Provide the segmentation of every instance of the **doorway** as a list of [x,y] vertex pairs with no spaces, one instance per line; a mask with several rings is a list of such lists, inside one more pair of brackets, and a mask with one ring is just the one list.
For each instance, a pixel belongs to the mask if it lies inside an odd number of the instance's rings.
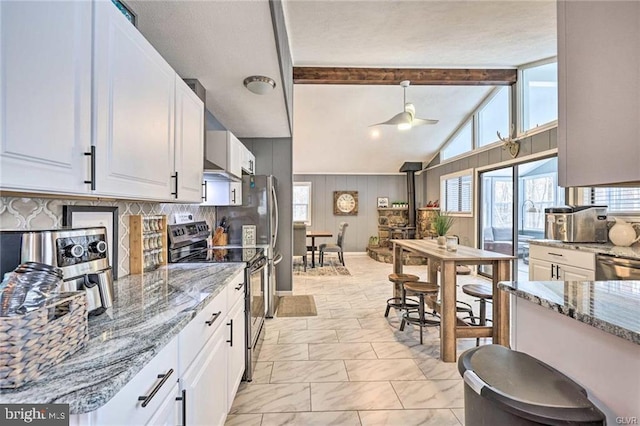
[[[479,197],[480,203],[479,216],[479,247],[485,250],[516,256],[515,269],[512,273],[513,280],[527,280],[529,275],[529,240],[544,238],[545,208],[565,204],[565,190],[557,186],[557,156],[486,171],[479,173]],[[484,265],[478,271],[483,275],[492,275],[491,265]]]

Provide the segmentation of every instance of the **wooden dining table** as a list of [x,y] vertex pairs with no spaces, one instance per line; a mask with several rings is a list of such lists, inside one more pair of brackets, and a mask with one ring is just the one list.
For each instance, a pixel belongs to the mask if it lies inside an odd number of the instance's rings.
[[331,237],[333,236],[331,232],[325,231],[315,231],[309,230],[306,234],[307,237],[311,238],[311,268],[315,268],[315,249],[316,247],[315,242],[315,238],[322,237]]
[[[516,257],[465,246],[458,246],[456,251],[449,251],[438,246],[435,240],[403,239],[405,240],[392,240],[394,249],[393,262],[395,273],[402,273],[403,269],[402,255],[406,251],[428,259],[428,282],[437,283],[439,267],[441,272],[441,280],[440,284],[441,296],[440,301],[433,301],[434,307],[441,315],[440,333],[440,357],[445,362],[456,362],[457,338],[466,338],[492,337],[493,343],[509,347],[509,302],[508,293],[497,288],[498,281],[510,281],[510,265]],[[456,276],[456,265],[492,265],[493,308],[492,325],[488,326],[471,326],[465,323],[457,317],[456,303],[457,297]]]

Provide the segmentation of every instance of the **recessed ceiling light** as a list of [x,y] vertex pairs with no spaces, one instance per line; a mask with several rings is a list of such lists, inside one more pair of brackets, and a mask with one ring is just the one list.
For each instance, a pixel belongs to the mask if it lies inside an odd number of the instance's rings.
[[277,83],[271,78],[264,76],[251,76],[246,78],[243,83],[245,87],[254,94],[263,95],[274,89]]
[[379,138],[380,134],[380,131],[377,129],[372,129],[370,133],[371,137],[374,139],[375,139]]

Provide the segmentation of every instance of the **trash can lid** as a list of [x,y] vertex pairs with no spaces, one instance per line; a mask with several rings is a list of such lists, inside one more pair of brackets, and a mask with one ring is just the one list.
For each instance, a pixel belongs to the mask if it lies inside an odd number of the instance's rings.
[[469,379],[473,380],[474,373],[478,379],[471,387],[482,396],[495,402],[508,411],[527,419],[538,421],[542,419],[583,422],[596,422],[605,418],[604,414],[598,410],[588,398],[585,390],[568,377],[544,363],[524,353],[511,350],[499,345],[487,345],[467,351],[459,359],[459,371],[465,378],[465,383],[470,384]]

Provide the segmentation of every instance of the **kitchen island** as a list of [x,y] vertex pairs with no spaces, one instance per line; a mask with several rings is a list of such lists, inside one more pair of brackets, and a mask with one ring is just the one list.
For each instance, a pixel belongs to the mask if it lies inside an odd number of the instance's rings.
[[621,418],[640,418],[640,337],[640,281],[520,281],[516,282],[499,282],[499,288],[510,293],[512,314],[511,343],[513,349],[530,354],[566,374],[586,389],[590,397],[607,416],[608,424],[619,424]]
[[61,363],[46,371],[39,379],[14,390],[2,389],[0,393],[0,403],[68,403],[71,415],[92,412],[103,406],[145,367],[211,300],[225,289],[228,283],[244,269],[244,263],[211,264],[177,264],[168,265],[144,274],[127,276],[114,282],[114,304],[105,314],[89,318],[89,340],[85,347]]

